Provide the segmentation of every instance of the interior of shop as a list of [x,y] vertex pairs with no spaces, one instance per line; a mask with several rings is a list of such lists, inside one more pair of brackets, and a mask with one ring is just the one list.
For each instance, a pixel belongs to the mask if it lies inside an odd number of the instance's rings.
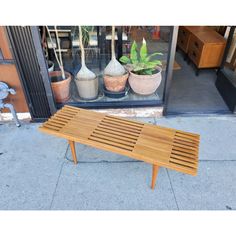
[[[173,72],[173,77],[169,94],[169,100],[167,108],[167,114],[171,115],[180,114],[206,114],[213,113],[224,114],[231,113],[222,95],[216,87],[217,73],[223,59],[226,42],[229,32],[226,27],[180,27],[179,30],[177,48],[175,59],[181,67],[181,69]],[[235,59],[236,55],[236,34],[234,34],[232,43],[229,48],[229,51],[222,69],[235,84],[236,81]],[[191,37],[187,50],[186,41],[187,34],[194,34],[193,43],[197,44],[197,39],[201,39],[205,48],[208,43],[215,46],[208,54],[204,54],[204,49],[198,48],[194,45],[191,45]],[[220,58],[217,63],[204,66],[202,69],[200,60],[206,60],[208,56],[215,58],[218,56],[213,54],[216,50],[217,43],[222,44],[221,52],[218,57]],[[191,57],[193,54],[201,50],[201,59]],[[185,35],[180,31],[184,29]],[[209,37],[204,40],[203,36]],[[208,32],[201,33],[204,30]],[[212,34],[215,38],[211,38]],[[223,92],[227,94],[227,91]]]

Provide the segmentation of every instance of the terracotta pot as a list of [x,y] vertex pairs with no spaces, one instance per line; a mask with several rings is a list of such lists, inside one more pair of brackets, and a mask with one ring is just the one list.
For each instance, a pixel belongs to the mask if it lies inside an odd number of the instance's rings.
[[80,98],[87,100],[91,100],[97,98],[98,94],[98,77],[93,78],[95,79],[86,79],[88,80],[82,79],[75,79],[75,81],[78,91]]
[[158,73],[151,75],[138,75],[131,72],[130,71],[129,82],[130,86],[135,93],[143,95],[149,95],[154,93],[159,86],[161,82],[162,77],[161,74],[162,69],[159,67],[157,67]]
[[[70,87],[71,77],[70,73],[66,72],[65,73],[66,79],[58,82],[51,82],[51,85],[56,102],[60,103],[65,102],[70,98]],[[61,77],[61,71],[53,71],[49,73],[50,78],[51,77]]]
[[107,90],[109,91],[116,92],[120,92],[124,90],[125,88],[126,83],[128,78],[128,73],[125,74],[120,76],[114,76],[104,75],[104,84]]

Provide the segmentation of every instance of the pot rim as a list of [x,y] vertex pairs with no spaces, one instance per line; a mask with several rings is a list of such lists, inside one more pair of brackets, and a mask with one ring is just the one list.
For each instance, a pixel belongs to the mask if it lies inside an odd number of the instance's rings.
[[[50,83],[55,84],[62,84],[68,81],[69,80],[71,80],[71,74],[70,73],[65,71],[66,79],[61,81],[53,82]],[[61,71],[52,71],[48,73],[50,74],[49,75],[51,78],[51,74],[55,73],[55,74],[59,73],[62,74]]]
[[158,66],[156,66],[156,69],[160,70],[157,72],[157,73],[149,75],[140,75],[136,74],[131,71],[129,73],[135,76],[140,77],[144,77],[149,78],[153,76],[157,75],[162,72],[162,68]]

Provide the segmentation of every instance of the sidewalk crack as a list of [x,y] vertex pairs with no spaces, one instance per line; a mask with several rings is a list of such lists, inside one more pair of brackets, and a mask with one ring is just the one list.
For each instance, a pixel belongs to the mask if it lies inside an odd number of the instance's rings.
[[62,164],[61,165],[61,166],[57,180],[54,191],[53,192],[52,198],[49,208],[51,211],[52,207],[54,200],[56,192],[60,178],[64,164],[65,164],[65,160],[69,147],[69,143],[68,145],[65,152]]
[[168,169],[166,169],[166,170],[169,180],[171,186],[172,192],[174,196],[175,201],[178,211],[179,209],[179,208],[175,194],[171,180],[169,174]]

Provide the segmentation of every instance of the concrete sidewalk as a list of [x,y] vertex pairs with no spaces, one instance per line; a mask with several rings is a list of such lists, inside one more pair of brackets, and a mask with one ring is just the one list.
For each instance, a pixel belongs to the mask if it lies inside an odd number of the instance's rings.
[[24,123],[19,129],[12,123],[0,125],[0,210],[12,209],[16,210],[46,210],[51,209],[64,210],[78,210],[83,209],[94,210],[98,209],[107,210],[146,210],[236,210],[236,116],[211,116],[207,117],[175,117],[155,119],[141,119],[145,121],[201,134],[199,171],[196,177],[161,168],[158,175],[156,188],[153,192],[150,188],[152,166],[145,163],[133,160],[123,156],[78,144],[76,146],[79,163],[76,167],[71,161],[71,153],[65,140],[57,138],[38,132],[37,128],[39,124]]

